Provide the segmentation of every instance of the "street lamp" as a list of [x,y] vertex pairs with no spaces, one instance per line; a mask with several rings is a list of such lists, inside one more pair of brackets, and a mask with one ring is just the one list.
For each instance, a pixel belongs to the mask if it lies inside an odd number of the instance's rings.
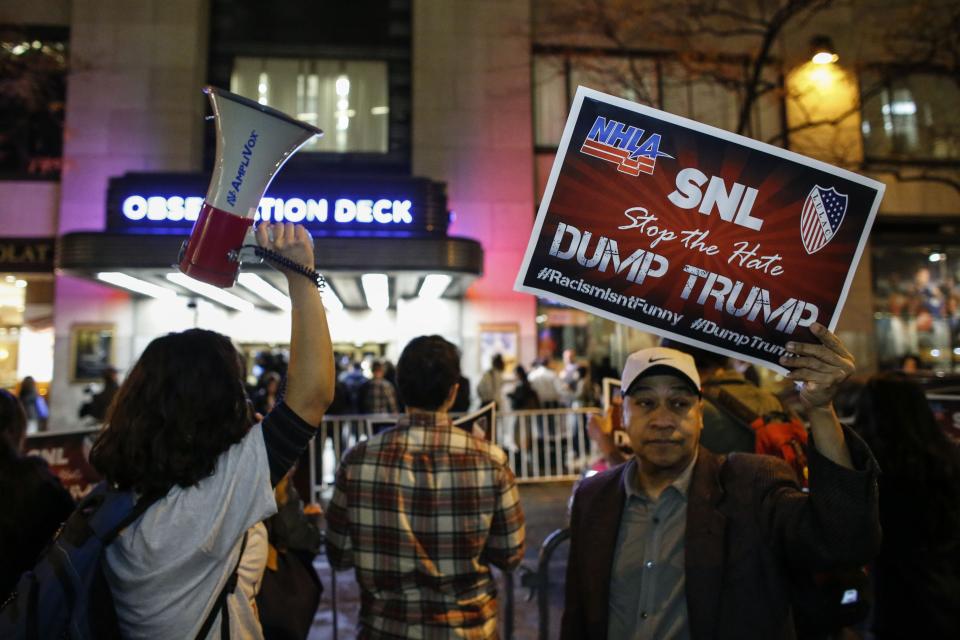
[[835,50],[831,39],[827,36],[819,35],[812,38],[810,44],[812,54],[811,61],[816,64],[821,65],[833,64],[838,61],[839,57]]

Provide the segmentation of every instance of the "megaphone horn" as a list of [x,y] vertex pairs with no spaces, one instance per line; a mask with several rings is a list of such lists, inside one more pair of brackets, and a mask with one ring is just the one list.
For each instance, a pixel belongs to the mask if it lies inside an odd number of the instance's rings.
[[216,158],[206,198],[179,261],[179,270],[192,278],[220,287],[233,286],[240,267],[237,254],[249,229],[253,223],[260,200],[274,177],[283,165],[300,147],[314,136],[324,134],[318,128],[251,100],[212,86],[202,89],[210,97],[216,128]]

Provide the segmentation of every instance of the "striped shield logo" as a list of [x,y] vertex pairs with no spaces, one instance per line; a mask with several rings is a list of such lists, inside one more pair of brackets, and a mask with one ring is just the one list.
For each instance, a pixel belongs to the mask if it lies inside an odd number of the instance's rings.
[[807,253],[812,255],[828,244],[835,236],[843,221],[847,209],[848,195],[838,193],[833,187],[826,189],[816,185],[810,192],[804,203],[800,222],[802,243]]

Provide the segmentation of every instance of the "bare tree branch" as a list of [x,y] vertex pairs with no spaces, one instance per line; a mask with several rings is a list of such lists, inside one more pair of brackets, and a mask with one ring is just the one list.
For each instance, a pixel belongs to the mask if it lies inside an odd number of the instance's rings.
[[781,132],[765,140],[768,144],[781,145],[793,134],[819,127],[823,127],[828,126],[833,127],[838,126],[846,120],[859,112],[860,108],[859,106],[848,109],[834,118],[820,119],[817,120],[809,119],[797,125],[785,129]]
[[790,20],[803,12],[817,12],[829,6],[831,0],[787,0],[774,14],[769,21],[767,30],[753,59],[753,67],[749,77],[744,86],[744,94],[737,125],[736,132],[743,133],[746,128],[757,97],[756,90],[764,68],[768,64],[772,46]]
[[704,25],[698,27],[699,34],[714,36],[720,38],[743,36],[764,37],[767,31],[760,27],[751,28],[747,27],[734,27],[722,28]]

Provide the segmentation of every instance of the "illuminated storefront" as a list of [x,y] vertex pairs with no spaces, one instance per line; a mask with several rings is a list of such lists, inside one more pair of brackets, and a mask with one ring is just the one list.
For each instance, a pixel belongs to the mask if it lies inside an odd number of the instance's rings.
[[41,393],[45,393],[53,374],[53,336],[52,321],[54,242],[53,238],[0,238],[0,388],[16,389],[25,376],[32,376],[38,383]]

